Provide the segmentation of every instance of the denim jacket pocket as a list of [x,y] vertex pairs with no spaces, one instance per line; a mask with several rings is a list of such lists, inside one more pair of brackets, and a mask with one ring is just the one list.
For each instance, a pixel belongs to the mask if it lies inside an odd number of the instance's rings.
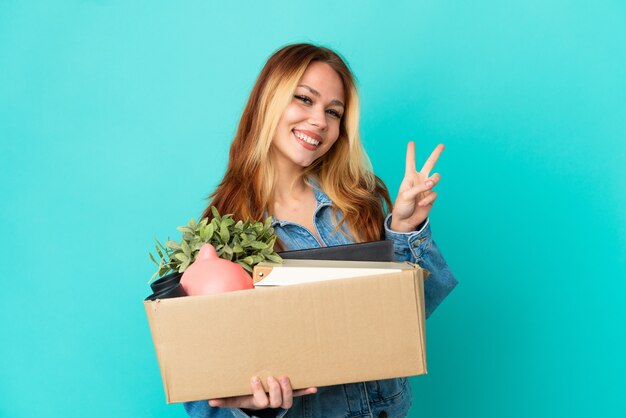
[[395,378],[365,382],[368,389],[368,395],[372,404],[383,403],[387,403],[405,394],[407,390],[411,389],[406,387],[408,383],[407,378],[404,377],[400,378]]

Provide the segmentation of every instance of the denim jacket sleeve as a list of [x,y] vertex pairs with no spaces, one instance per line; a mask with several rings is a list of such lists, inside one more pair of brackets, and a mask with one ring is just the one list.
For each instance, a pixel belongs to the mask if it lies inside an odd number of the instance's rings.
[[384,221],[385,233],[385,239],[394,241],[394,249],[396,261],[407,261],[419,265],[430,272],[430,276],[424,283],[425,309],[427,319],[441,302],[452,290],[456,286],[457,282],[434,241],[431,234],[429,218],[428,217],[421,229],[410,232],[400,232],[391,230],[391,213]]

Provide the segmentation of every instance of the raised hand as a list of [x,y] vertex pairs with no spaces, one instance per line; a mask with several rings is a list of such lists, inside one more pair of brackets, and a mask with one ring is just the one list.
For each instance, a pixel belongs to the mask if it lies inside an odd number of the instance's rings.
[[294,397],[316,393],[318,388],[310,388],[293,391],[291,385],[289,378],[284,376],[277,379],[270,375],[267,380],[269,393],[266,393],[261,380],[254,376],[251,380],[252,395],[247,395],[216,399],[209,400],[209,405],[213,407],[236,408],[256,409],[273,408],[281,407],[287,409],[292,407]]
[[407,147],[405,175],[401,183],[397,197],[393,208],[392,215],[391,229],[396,231],[405,232],[413,231],[419,225],[427,218],[437,197],[437,193],[431,189],[440,181],[440,176],[437,172],[431,176],[430,173],[444,148],[443,144],[438,145],[431,154],[419,172],[416,170],[415,157],[415,147],[414,142],[410,141]]

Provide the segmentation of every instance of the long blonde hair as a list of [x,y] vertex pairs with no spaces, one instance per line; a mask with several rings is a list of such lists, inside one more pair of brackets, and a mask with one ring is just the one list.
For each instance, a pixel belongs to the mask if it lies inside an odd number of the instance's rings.
[[369,160],[362,146],[359,133],[359,111],[358,94],[351,71],[340,56],[328,48],[302,43],[288,45],[275,52],[268,60],[257,79],[241,117],[238,128],[230,149],[228,166],[224,178],[210,197],[211,201],[201,217],[212,217],[210,206],[215,205],[222,214],[232,213],[236,219],[262,219],[266,210],[271,214],[276,172],[270,157],[271,143],[281,116],[292,99],[298,83],[310,63],[316,61],[327,63],[338,73],[344,85],[345,108],[340,124],[339,137],[330,150],[303,171],[301,179],[313,178],[332,201],[334,210],[341,215],[336,228],[341,231],[344,221],[353,239],[359,242],[383,239],[383,221],[386,207],[391,211],[391,203],[388,191],[383,182],[373,174]]

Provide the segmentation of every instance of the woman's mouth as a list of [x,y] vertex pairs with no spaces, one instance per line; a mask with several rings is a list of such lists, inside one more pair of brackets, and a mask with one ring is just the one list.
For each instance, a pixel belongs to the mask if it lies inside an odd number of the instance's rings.
[[320,143],[320,141],[316,140],[305,134],[301,132],[294,130],[292,131],[296,139],[304,148],[312,151],[316,150]]

